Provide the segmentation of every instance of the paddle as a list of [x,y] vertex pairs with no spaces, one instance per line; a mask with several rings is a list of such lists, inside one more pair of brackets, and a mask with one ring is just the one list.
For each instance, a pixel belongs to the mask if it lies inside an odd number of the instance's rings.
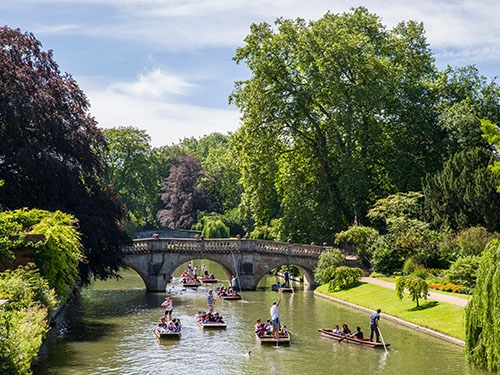
[[381,332],[379,327],[377,325],[377,329],[379,333],[381,339],[386,353],[388,352],[387,349],[386,345]]

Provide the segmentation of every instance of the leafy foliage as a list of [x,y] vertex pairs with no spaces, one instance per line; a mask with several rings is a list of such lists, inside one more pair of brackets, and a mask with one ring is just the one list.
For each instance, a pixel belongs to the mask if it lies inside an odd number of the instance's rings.
[[485,150],[477,148],[472,150],[458,153],[445,163],[442,170],[434,174],[427,175],[423,187],[425,198],[425,210],[427,219],[437,228],[450,228],[457,231],[473,226],[482,226],[491,232],[500,230],[500,195],[496,190],[500,182],[500,178],[492,173],[488,165],[494,161],[493,156]]
[[336,234],[335,241],[336,244],[340,244],[343,242],[348,242],[353,243],[356,247],[357,252],[358,256],[362,259],[364,264],[369,264],[371,257],[372,246],[377,240],[379,235],[378,231],[372,228],[363,226],[352,226],[347,230]]
[[252,79],[236,82],[231,99],[243,112],[243,124],[234,137],[244,191],[243,203],[252,211],[257,227],[269,224],[271,220],[281,217],[285,236],[301,242],[333,240],[333,234],[356,222],[363,223],[368,207],[379,198],[398,190],[416,190],[420,188],[420,180],[426,171],[438,169],[442,160],[444,133],[436,124],[433,105],[434,100],[427,84],[436,74],[432,56],[426,42],[422,25],[414,22],[402,23],[388,31],[377,16],[360,7],[343,14],[325,14],[321,19],[307,23],[303,19],[291,20],[277,19],[274,26],[264,23],[251,25],[251,32],[245,39],[245,45],[237,50],[235,61],[245,63],[253,73]]
[[446,273],[450,281],[455,284],[462,285],[466,286],[470,288],[474,288],[476,284],[477,277],[477,273],[480,263],[480,256],[468,256],[467,257],[459,258],[452,263],[449,269]]
[[160,198],[164,202],[165,208],[160,210],[157,215],[162,226],[174,229],[189,229],[196,223],[198,212],[202,211],[213,212],[219,212],[220,208],[217,203],[209,200],[205,191],[200,185],[201,181],[208,178],[202,169],[200,161],[196,158],[192,156],[181,156],[179,159],[179,165],[171,168],[169,176],[164,181],[162,185]]
[[465,310],[465,351],[468,362],[474,365],[486,368],[490,371],[498,371],[500,368],[500,335],[498,335],[500,316],[499,303],[498,299],[500,294],[500,240],[494,240],[488,244],[482,257],[477,274],[477,282],[475,291]]
[[323,252],[320,256],[317,266],[314,271],[314,280],[320,284],[324,284],[330,281],[330,274],[324,272],[330,268],[336,268],[342,266],[344,263],[344,256],[341,250],[337,248],[332,248],[329,250]]
[[[353,268],[345,266],[341,266],[339,267],[333,268],[333,272],[331,272],[328,291],[332,292],[349,289],[354,287],[360,285],[360,278],[364,276],[363,270],[359,268]],[[332,270],[332,267],[330,267],[326,270]]]
[[426,300],[427,299],[429,287],[425,279],[413,275],[408,276],[401,276],[396,278],[396,292],[399,299],[403,299],[405,291],[406,291],[415,303],[418,308],[419,306],[419,300],[422,299]]
[[150,146],[151,138],[145,131],[130,127],[109,128],[103,131],[108,146],[103,154],[107,167],[106,183],[112,185],[114,189],[120,196],[127,209],[129,234],[133,234],[137,228],[141,228],[148,225],[157,225],[156,212],[159,185],[162,179],[158,176],[154,167],[157,163],[152,147]]
[[[63,299],[70,288],[79,282],[78,265],[84,258],[80,234],[77,230],[77,222],[73,216],[57,211],[53,213],[39,209],[29,210],[20,210],[0,212],[0,231],[5,237],[1,244],[8,250],[31,248],[35,249],[34,257],[36,265],[40,271],[41,275],[47,280],[50,288],[54,289],[58,297]],[[42,234],[45,240],[37,243],[32,243],[26,238],[25,233]],[[0,259],[5,265],[12,259],[0,257]]]
[[55,307],[54,291],[49,288],[47,281],[43,279],[33,266],[19,268],[14,271],[6,271],[0,274],[0,298],[10,300],[0,308],[0,372],[7,374],[31,374],[31,362],[37,355],[43,339],[48,330],[47,312]]
[[473,226],[475,227],[466,228],[462,230],[458,233],[454,239],[459,251],[460,255],[465,256],[477,256],[481,255],[484,250],[486,246],[490,241],[494,239],[498,239],[498,233],[491,233],[486,230],[486,228],[478,226]]
[[117,273],[121,264],[120,246],[130,240],[120,226],[124,213],[119,200],[103,183],[104,165],[100,153],[105,147],[105,141],[94,119],[88,112],[89,104],[84,94],[71,76],[60,72],[51,52],[42,51],[40,42],[30,33],[24,33],[3,26],[0,30],[0,179],[6,182],[0,190],[0,204],[7,209],[36,208],[52,211],[58,210],[72,214],[78,219],[87,262],[79,264],[82,282],[89,282],[91,275],[104,278]]
[[200,233],[206,238],[229,238],[230,236],[229,227],[227,227],[218,215],[206,215],[200,218],[196,225],[191,229],[202,232]]

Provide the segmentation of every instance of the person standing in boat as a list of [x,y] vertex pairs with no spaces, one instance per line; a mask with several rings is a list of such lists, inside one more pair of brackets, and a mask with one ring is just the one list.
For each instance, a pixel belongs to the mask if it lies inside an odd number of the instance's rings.
[[285,287],[289,288],[290,286],[290,274],[288,270],[287,268],[283,274],[285,282],[284,281]]
[[231,287],[234,291],[238,291],[238,285],[236,276],[233,275],[231,281]]
[[381,310],[380,308],[376,310],[378,311],[373,312],[370,316],[370,341],[373,341],[374,332],[376,337],[376,342],[380,342],[380,334],[378,326],[379,324]]
[[279,307],[281,299],[278,299],[278,301],[273,303],[270,309],[270,313],[272,322],[272,330],[273,336],[277,338],[280,326],[279,315]]
[[211,313],[213,312],[213,308],[214,298],[213,291],[211,288],[208,292],[207,298],[207,302],[210,314]]
[[160,305],[166,308],[165,312],[164,317],[167,321],[171,321],[172,320],[173,302],[171,298],[169,297],[165,297],[165,301]]

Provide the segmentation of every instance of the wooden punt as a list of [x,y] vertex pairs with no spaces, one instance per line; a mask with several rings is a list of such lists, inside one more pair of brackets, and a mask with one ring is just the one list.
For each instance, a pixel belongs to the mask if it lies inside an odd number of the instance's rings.
[[268,332],[256,332],[255,335],[258,341],[262,344],[282,345],[286,345],[290,344],[291,338],[291,333],[289,332],[284,333],[286,334],[279,335],[278,339]]
[[287,287],[283,284],[273,284],[272,287],[272,291],[275,291],[285,293],[293,293],[294,291],[295,290],[291,287]]
[[196,324],[205,329],[207,328],[210,329],[225,329],[227,326],[227,324],[223,322],[201,322],[196,320]]
[[161,332],[159,329],[155,328],[153,330],[154,333],[158,339],[180,339],[181,335],[181,331],[177,332]]
[[216,279],[206,278],[202,277],[204,278],[201,278],[201,282],[206,283],[216,283],[219,281]]
[[[359,339],[355,337],[351,337],[334,333],[332,329],[318,329],[321,335],[321,336],[336,340],[340,342],[344,342],[361,346],[375,348],[384,348],[384,343],[378,342],[373,342],[366,338],[362,339]],[[385,342],[385,347],[389,347],[391,345]]]
[[183,282],[182,285],[184,288],[196,288],[200,286],[201,286],[201,282],[197,281],[199,282]]
[[238,294],[234,295],[219,295],[220,298],[226,300],[238,300],[242,299],[242,296]]

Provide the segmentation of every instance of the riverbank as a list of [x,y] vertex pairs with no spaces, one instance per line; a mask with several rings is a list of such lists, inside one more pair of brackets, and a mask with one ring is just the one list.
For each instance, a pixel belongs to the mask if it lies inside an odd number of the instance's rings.
[[430,299],[419,309],[415,308],[415,304],[408,297],[400,301],[389,285],[385,286],[367,283],[351,290],[332,293],[328,292],[328,285],[322,285],[315,290],[315,295],[369,313],[378,308],[382,308],[382,315],[384,319],[388,319],[411,328],[440,338],[464,347],[463,316],[464,307],[447,302]]

